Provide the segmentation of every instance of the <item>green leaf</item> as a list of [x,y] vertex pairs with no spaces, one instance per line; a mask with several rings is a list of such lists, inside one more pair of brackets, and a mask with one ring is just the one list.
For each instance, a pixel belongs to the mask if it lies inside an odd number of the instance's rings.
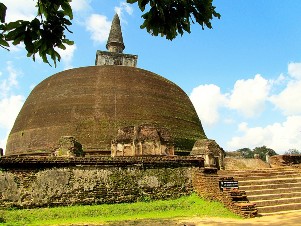
[[133,4],[134,3],[138,1],[139,0],[127,0],[127,3]]
[[6,12],[7,8],[3,3],[0,3],[0,21],[1,23],[5,23]]
[[46,43],[44,42],[42,42],[41,46],[39,51],[42,52],[47,52],[48,48]]
[[20,27],[23,22],[26,22],[22,20],[18,20],[18,21],[8,23],[5,27],[6,30],[10,30],[15,29],[18,27]]
[[51,66],[47,58],[46,53],[43,53],[39,52],[41,53],[39,54],[43,61],[45,63],[49,64]]
[[31,57],[33,55],[32,51],[30,54],[28,51],[27,56],[27,57]]
[[64,11],[65,15],[69,16],[69,17],[72,21],[73,17],[73,15],[71,6],[70,6],[69,2],[63,2],[61,5],[61,6]]
[[41,22],[36,18],[33,20],[32,20],[30,24],[33,30],[39,30]]
[[[150,10],[141,16],[144,20],[140,28],[146,30],[153,35],[158,35],[165,36],[166,39],[173,40],[179,34],[183,35],[185,32],[190,33],[191,31],[190,27],[192,23],[197,22],[203,29],[206,27],[210,29],[212,28],[211,20],[215,17],[220,18],[220,14],[215,11],[216,7],[212,5],[213,0],[139,0],[138,5],[141,11],[144,11],[147,4],[150,6]],[[137,1],[128,0],[127,2],[132,3],[137,2]]]
[[146,4],[150,3],[149,2],[149,0],[138,0],[138,4],[141,11],[143,12],[145,9]]
[[12,41],[23,35],[25,35],[25,31],[26,27],[19,27],[9,32],[6,36],[6,40],[8,41]]
[[32,37],[30,33],[31,32],[26,32],[25,34],[24,41],[25,47],[28,52],[29,53],[33,53],[34,51],[34,44],[32,42]]
[[14,45],[16,45],[21,44],[19,43],[23,41],[25,36],[23,35],[22,35],[18,37],[11,43]]
[[74,43],[75,42],[68,39],[63,39],[62,42],[68,44],[69,45],[73,45]]
[[61,44],[57,46],[59,47],[58,48],[65,50],[66,49],[65,45]]
[[0,38],[0,45],[2,46],[9,47],[8,41],[7,43],[4,39]]

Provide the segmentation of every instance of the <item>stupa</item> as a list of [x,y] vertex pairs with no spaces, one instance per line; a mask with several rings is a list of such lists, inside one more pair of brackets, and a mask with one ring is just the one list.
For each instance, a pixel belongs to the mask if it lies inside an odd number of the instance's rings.
[[[169,153],[185,155],[189,154],[196,140],[206,138],[199,118],[187,94],[177,85],[163,77],[149,71],[137,68],[137,56],[123,53],[125,46],[123,40],[119,18],[117,13],[114,18],[106,47],[108,51],[97,51],[96,56],[95,66],[84,67],[67,70],[53,75],[44,80],[34,88],[25,102],[15,122],[8,139],[6,149],[6,156],[52,156],[57,149],[59,140],[63,137],[73,136],[81,146],[85,155],[97,156],[110,155],[118,148],[119,141],[132,143],[137,148],[136,144],[146,142],[152,139],[156,139],[167,147],[171,144],[174,151]],[[143,155],[143,152],[131,152],[127,154],[125,150],[121,155]],[[167,154],[169,152],[144,152],[150,155]],[[131,131],[127,134],[128,140],[121,136],[124,131]]]

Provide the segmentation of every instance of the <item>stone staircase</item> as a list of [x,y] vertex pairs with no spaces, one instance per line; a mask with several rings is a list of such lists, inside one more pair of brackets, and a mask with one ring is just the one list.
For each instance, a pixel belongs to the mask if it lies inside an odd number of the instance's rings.
[[300,169],[288,168],[287,166],[282,168],[270,168],[254,170],[220,170],[218,173],[220,177],[231,176],[239,182],[239,186],[240,190],[245,190],[248,198],[250,202],[256,203],[259,215],[264,215],[279,214],[284,212],[288,212],[297,210],[301,210],[301,173]]

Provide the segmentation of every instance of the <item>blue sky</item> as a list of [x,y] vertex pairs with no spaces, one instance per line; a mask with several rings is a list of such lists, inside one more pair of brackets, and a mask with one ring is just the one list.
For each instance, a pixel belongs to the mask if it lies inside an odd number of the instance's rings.
[[[128,5],[124,1],[102,0],[73,0],[74,18],[72,28],[73,34],[68,34],[69,38],[75,41],[75,45],[62,52],[62,60],[56,68],[43,63],[39,58],[34,63],[21,47],[13,47],[10,52],[0,49],[0,147],[4,148],[8,134],[19,111],[33,87],[49,76],[66,69],[94,65],[96,50],[104,50],[112,18],[116,11],[120,14],[126,53],[138,55],[138,67],[160,74],[180,86],[190,97],[199,115],[208,138],[214,139],[227,151],[247,147],[252,148],[265,145],[280,153],[293,149],[301,150],[301,0],[215,0],[214,4],[221,17],[212,21],[213,29],[202,30],[200,26],[192,25],[192,34],[185,34],[172,41],[159,37],[154,37],[138,27],[142,24],[141,13],[136,5]],[[7,20],[30,18],[35,16],[35,1],[27,0],[1,0],[8,6]]]

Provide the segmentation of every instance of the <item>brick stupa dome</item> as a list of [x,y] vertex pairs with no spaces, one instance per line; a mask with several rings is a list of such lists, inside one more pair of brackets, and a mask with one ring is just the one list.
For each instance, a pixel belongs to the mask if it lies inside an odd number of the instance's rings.
[[[137,56],[122,53],[124,46],[122,37],[116,38],[113,32],[109,38],[107,46],[109,52],[97,51],[96,66],[77,68],[58,73],[47,78],[34,88],[24,104],[11,131],[7,142],[6,151],[6,156],[21,155],[52,155],[58,144],[59,139],[63,136],[73,136],[82,145],[84,152],[94,155],[111,155],[111,143],[116,136],[119,129],[129,126],[140,126],[146,124],[154,125],[158,128],[163,128],[167,130],[172,138],[176,154],[182,152],[189,154],[196,140],[202,138],[206,138],[201,123],[189,98],[183,90],[170,81],[156,74],[142,69],[136,68]],[[118,16],[115,15],[111,30],[121,36],[122,35]]]
[[154,124],[159,127],[168,129],[175,143],[175,149],[190,151],[196,140],[205,136],[201,123],[189,98],[183,90],[168,80],[151,72],[133,67],[108,65],[110,66],[95,66],[73,69],[61,72],[46,79],[34,88],[24,104],[17,118],[9,136],[6,149],[6,155],[39,155],[43,153],[50,153],[57,144],[61,136],[74,136],[83,146],[84,151],[97,154],[110,154],[110,148],[111,142],[117,134],[118,128],[135,125],[148,124]]

